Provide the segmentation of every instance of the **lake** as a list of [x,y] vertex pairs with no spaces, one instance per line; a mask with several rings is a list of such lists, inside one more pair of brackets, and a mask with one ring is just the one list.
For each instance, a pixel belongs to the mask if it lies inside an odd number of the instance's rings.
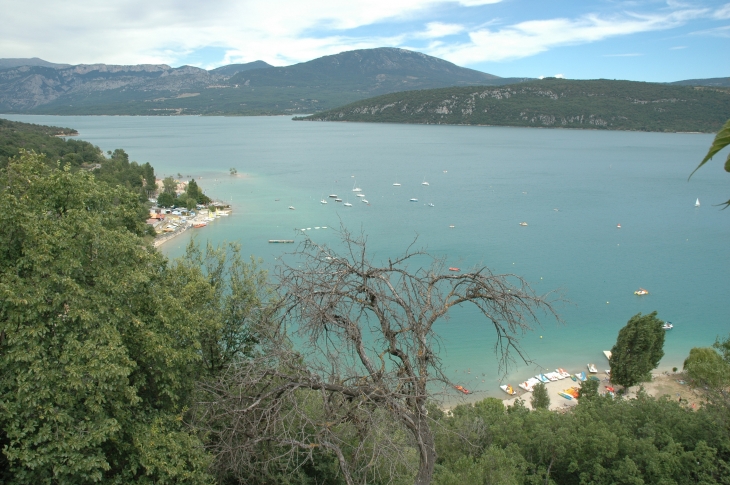
[[[727,294],[730,271],[730,211],[721,211],[717,205],[730,198],[730,178],[721,168],[722,154],[687,181],[712,142],[713,135],[486,127],[294,122],[286,117],[67,117],[7,115],[12,120],[77,128],[81,137],[106,151],[122,147],[134,161],[151,163],[159,176],[194,176],[208,195],[233,205],[234,215],[213,221],[206,229],[189,232],[161,247],[171,257],[179,256],[193,233],[202,241],[239,241],[245,253],[260,257],[270,269],[291,245],[267,244],[268,239],[301,239],[301,227],[316,242],[336,244],[339,224],[356,233],[364,233],[376,261],[402,253],[417,236],[417,245],[465,270],[483,264],[500,273],[515,273],[527,279],[538,293],[559,290],[568,301],[557,306],[564,324],[548,321],[523,337],[522,344],[536,364],[513,366],[505,377],[497,373],[493,335],[472,311],[456,309],[451,319],[439,325],[443,359],[453,379],[478,393],[474,396],[499,395],[497,384],[503,379],[515,385],[540,370],[562,367],[575,373],[594,361],[601,371],[609,366],[601,351],[611,349],[618,332],[633,314],[654,312],[675,325],[667,334],[662,369],[681,366],[691,347],[709,345],[729,332],[730,299]],[[334,192],[353,205],[349,209],[326,197]],[[359,186],[370,204],[362,203],[351,189]],[[651,293],[640,297],[632,293],[641,286]],[[237,168],[239,176],[231,177],[229,168]]]

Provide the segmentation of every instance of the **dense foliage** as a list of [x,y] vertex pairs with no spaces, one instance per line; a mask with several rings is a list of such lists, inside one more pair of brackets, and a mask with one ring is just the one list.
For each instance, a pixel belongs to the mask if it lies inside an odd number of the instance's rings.
[[629,387],[648,379],[650,372],[658,366],[661,359],[664,355],[663,347],[665,338],[665,332],[662,328],[663,322],[656,317],[657,311],[643,316],[639,313],[631,318],[619,332],[616,343],[612,349],[609,361],[611,369],[611,381],[625,387]]
[[572,411],[566,413],[535,411],[531,412],[519,404],[506,409],[500,400],[488,399],[472,405],[459,405],[448,415],[433,409],[432,415],[438,423],[437,446],[440,458],[433,484],[445,485],[493,483],[508,484],[663,484],[730,483],[730,436],[726,428],[716,426],[718,415],[707,409],[695,411],[669,399],[654,399],[640,393],[637,399],[623,400],[600,396],[580,402]]
[[[701,167],[714,157],[717,153],[729,145],[730,145],[730,118],[717,134],[707,154],[699,164],[695,171]],[[730,155],[729,153],[724,165],[724,169],[726,172],[730,172]],[[725,207],[730,206],[730,199],[724,203]]]
[[33,153],[23,153],[0,172],[0,397],[0,479],[5,483],[211,483],[204,443],[184,425],[185,414],[193,399],[195,385],[248,351],[255,340],[255,331],[249,328],[264,295],[265,275],[254,266],[243,264],[236,248],[189,252],[189,260],[171,263],[140,239],[144,225],[140,222],[138,197],[118,184],[112,187],[87,172],[53,167]]
[[675,132],[679,131],[714,132],[720,128],[730,112],[730,90],[723,88],[706,88],[626,81],[598,80],[586,81],[557,79],[551,78],[542,80],[497,87],[477,86],[402,92],[375,97],[312,115],[302,119],[318,121],[340,121],[517,126],[575,128]]

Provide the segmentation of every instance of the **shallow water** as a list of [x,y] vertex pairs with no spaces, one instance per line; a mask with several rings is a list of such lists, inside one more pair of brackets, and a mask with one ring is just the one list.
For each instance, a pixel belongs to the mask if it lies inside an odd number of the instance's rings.
[[[549,320],[521,340],[524,348],[537,364],[512,367],[505,379],[515,385],[542,368],[563,367],[572,372],[585,369],[586,362],[595,362],[601,370],[608,367],[602,351],[611,348],[619,330],[633,314],[655,311],[676,326],[667,335],[663,367],[680,366],[691,347],[711,345],[716,336],[729,333],[730,299],[727,295],[729,269],[730,213],[713,206],[730,198],[728,176],[716,160],[686,180],[711,143],[713,135],[472,127],[293,122],[285,117],[222,118],[194,117],[58,117],[2,116],[14,120],[73,127],[80,131],[80,137],[106,150],[124,148],[133,160],[152,163],[159,175],[194,175],[207,194],[234,205],[234,216],[216,221],[203,230],[189,232],[161,247],[169,256],[179,256],[192,234],[217,242],[235,240],[271,267],[290,245],[267,244],[268,239],[302,238],[296,229],[306,228],[314,241],[335,243],[338,225],[366,234],[375,259],[385,259],[403,251],[417,235],[419,245],[463,270],[479,265],[525,277],[538,292],[560,290],[569,302],[558,306],[563,325]],[[493,333],[469,309],[459,309],[437,328],[443,338],[442,357],[451,376],[478,395],[499,395]],[[336,203],[320,204],[332,192],[353,204],[350,209]],[[363,190],[370,205],[360,202],[352,190],[354,183]],[[642,298],[632,294],[639,286],[651,292]],[[229,168],[236,167],[240,176],[230,177]],[[697,197],[703,205],[693,207]]]

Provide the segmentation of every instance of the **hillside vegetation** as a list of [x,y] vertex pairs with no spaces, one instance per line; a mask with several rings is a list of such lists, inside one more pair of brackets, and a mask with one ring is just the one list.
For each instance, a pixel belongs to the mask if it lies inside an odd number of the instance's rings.
[[312,115],[301,119],[316,121],[341,121],[440,124],[519,126],[673,132],[683,131],[700,132],[716,132],[730,116],[730,90],[722,88],[693,87],[628,81],[594,80],[586,81],[549,78],[542,80],[497,87],[461,87],[403,92],[376,97]]

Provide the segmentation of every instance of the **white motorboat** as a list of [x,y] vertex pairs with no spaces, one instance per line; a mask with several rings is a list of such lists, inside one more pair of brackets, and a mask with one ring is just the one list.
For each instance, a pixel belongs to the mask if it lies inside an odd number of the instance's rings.
[[335,194],[330,194],[329,197],[330,198],[336,199],[337,197],[337,195]]
[[293,210],[295,210],[295,207],[291,205],[288,207],[288,209]]
[[424,182],[423,180],[422,185],[427,186],[431,185],[425,180],[425,176],[424,178]]
[[356,194],[357,197],[365,197],[365,194],[361,193]]
[[667,321],[662,325],[662,329],[667,330],[674,328],[672,323]]
[[324,197],[320,202],[322,203],[320,204],[326,204],[328,203],[326,199],[325,201]]
[[397,187],[401,186],[401,184],[396,182],[396,183],[391,184],[394,186],[399,186]]
[[418,202],[418,199],[416,198],[412,198],[411,197],[410,202]]
[[369,204],[369,201],[365,199],[361,199],[362,202],[368,204]]
[[346,207],[352,207],[352,204],[348,202],[345,202],[343,205]]

